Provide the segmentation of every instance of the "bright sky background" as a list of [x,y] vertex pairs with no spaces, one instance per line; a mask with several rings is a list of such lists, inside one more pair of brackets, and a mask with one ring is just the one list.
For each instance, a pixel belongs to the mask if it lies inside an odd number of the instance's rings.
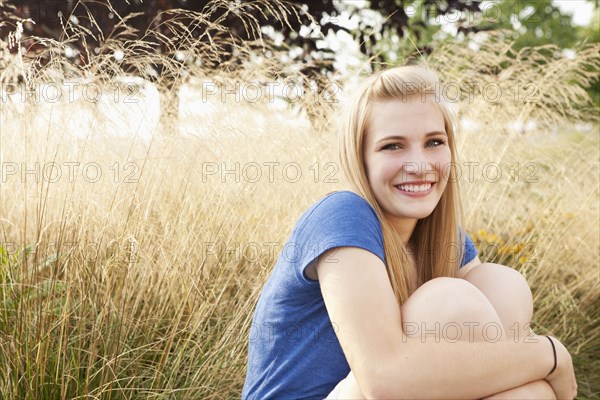
[[[338,35],[328,34],[322,45],[334,50],[337,54],[336,65],[338,69],[345,71],[350,67],[357,66],[360,64],[359,56],[360,52],[357,45],[349,34],[341,31],[336,34]],[[559,7],[563,12],[572,15],[574,24],[585,26],[589,24],[592,18],[593,14],[599,12],[598,9],[594,9],[594,4],[586,0],[553,0],[553,3]],[[351,29],[358,29],[359,19],[357,16],[349,20],[347,13],[342,13],[338,18],[338,22]],[[364,0],[337,0],[342,3],[349,2],[355,7],[362,7],[366,6]],[[447,24],[441,30],[455,34],[456,28],[451,24]],[[371,13],[365,10],[363,17],[369,16],[375,20],[379,19],[374,11]],[[303,28],[307,33],[309,28]],[[301,29],[301,34],[305,33]]]
[[594,12],[599,12],[594,10],[594,6],[591,2],[584,0],[555,0],[553,1],[561,10],[573,15],[573,22],[577,25],[588,25],[592,17]]

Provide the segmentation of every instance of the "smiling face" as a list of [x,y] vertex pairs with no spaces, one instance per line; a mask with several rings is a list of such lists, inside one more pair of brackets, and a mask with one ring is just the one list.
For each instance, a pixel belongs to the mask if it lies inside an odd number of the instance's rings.
[[420,95],[403,99],[377,101],[371,104],[371,118],[367,126],[364,142],[363,156],[369,184],[377,201],[384,213],[396,227],[410,235],[418,219],[424,218],[431,214],[438,203],[446,187],[451,159],[451,154],[442,113],[432,100],[422,102]]

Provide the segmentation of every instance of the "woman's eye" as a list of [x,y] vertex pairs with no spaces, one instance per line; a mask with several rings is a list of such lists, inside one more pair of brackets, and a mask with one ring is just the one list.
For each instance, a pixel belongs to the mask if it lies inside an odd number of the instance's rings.
[[427,142],[427,144],[428,147],[435,147],[440,146],[446,143],[445,140],[441,139],[433,139]]
[[401,147],[397,144],[389,144],[382,147],[382,150],[395,150],[400,148]]

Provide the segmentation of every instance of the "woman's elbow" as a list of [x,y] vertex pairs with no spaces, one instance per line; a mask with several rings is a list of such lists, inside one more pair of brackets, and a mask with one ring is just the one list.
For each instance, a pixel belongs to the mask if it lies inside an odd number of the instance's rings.
[[397,365],[392,365],[383,361],[378,368],[374,368],[364,379],[364,384],[360,386],[363,388],[363,393],[367,399],[415,399],[416,394],[412,389],[412,385],[408,382],[407,375],[399,372],[407,368],[401,368]]
[[418,398],[418,393],[415,393],[407,382],[402,382],[402,378],[398,377],[392,384],[388,381],[380,380],[377,382],[373,382],[370,386],[365,388],[364,394],[366,399],[391,399],[400,400],[407,399],[413,400]]
[[366,365],[367,363],[353,369],[346,379],[347,381],[344,385],[344,392],[340,394],[342,398],[359,398],[361,394],[365,399],[383,399],[394,398],[391,394],[389,388],[389,379],[386,375],[383,366],[386,363],[382,360],[378,360],[376,364]]

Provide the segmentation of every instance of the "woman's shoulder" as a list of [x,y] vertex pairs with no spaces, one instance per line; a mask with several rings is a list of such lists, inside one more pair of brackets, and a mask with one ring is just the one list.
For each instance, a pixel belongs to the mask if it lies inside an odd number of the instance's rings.
[[375,214],[375,212],[368,201],[358,194],[350,190],[338,190],[327,194],[313,204],[307,211],[307,213],[317,210],[321,212],[332,212],[337,210],[347,212],[359,210],[368,210]]
[[324,202],[328,203],[336,204],[341,203],[361,205],[365,205],[371,207],[368,201],[358,194],[353,191],[346,189],[340,190],[331,192],[327,194],[318,201],[317,204]]
[[351,190],[339,190],[327,194],[314,203],[303,213],[298,222],[298,226],[303,226],[317,224],[323,226],[332,223],[339,224],[360,223],[362,219],[364,223],[375,223],[379,226],[379,220],[374,210],[367,200]]
[[299,258],[302,269],[314,259],[329,249],[336,247],[357,247],[366,249],[384,259],[383,242],[383,236],[380,222],[374,210],[366,200],[355,192],[348,190],[342,190],[329,193],[315,203],[301,216],[293,230],[289,241],[294,243],[295,247],[311,255],[307,259]]

